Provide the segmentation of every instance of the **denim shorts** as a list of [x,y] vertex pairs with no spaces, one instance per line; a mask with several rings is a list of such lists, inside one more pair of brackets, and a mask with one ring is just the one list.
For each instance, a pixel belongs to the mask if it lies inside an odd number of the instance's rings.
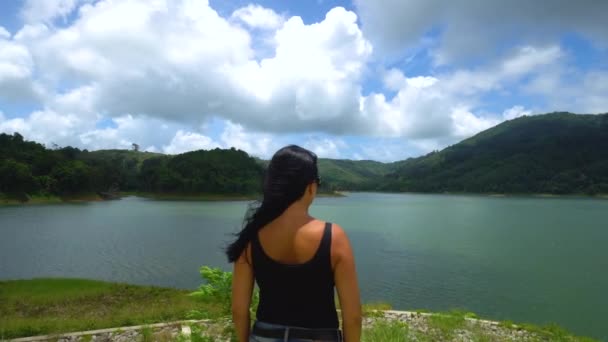
[[[289,338],[286,340],[281,338],[281,339],[274,338],[262,337],[251,334],[249,338],[249,342],[325,342],[325,340],[298,339],[293,338]],[[271,329],[274,328],[280,329],[285,328],[292,328],[291,326],[287,326],[283,325],[267,323],[258,321],[257,320],[255,324],[263,328]],[[330,341],[339,341],[337,339]]]

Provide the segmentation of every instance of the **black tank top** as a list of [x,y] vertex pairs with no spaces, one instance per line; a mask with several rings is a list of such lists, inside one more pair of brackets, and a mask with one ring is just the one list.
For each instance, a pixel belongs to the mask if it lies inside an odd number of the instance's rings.
[[326,328],[337,329],[339,325],[334,299],[334,280],[331,262],[331,223],[327,222],[325,226],[324,232],[319,246],[314,256],[309,261],[299,264],[285,264],[275,261],[265,254],[257,235],[252,242],[252,260],[255,278],[260,290],[260,299],[257,311],[257,319],[262,322],[308,328]]

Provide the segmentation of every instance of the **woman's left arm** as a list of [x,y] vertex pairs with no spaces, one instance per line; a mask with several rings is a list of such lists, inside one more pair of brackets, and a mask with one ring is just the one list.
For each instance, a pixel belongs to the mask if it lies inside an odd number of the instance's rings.
[[239,342],[245,342],[249,340],[249,336],[251,324],[250,317],[250,308],[254,283],[253,269],[247,257],[248,251],[248,247],[234,264],[233,278],[232,283],[232,316]]

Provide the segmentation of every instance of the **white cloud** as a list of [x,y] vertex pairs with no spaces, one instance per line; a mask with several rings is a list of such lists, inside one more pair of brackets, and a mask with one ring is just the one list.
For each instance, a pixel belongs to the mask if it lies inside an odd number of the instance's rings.
[[[259,129],[296,132],[317,129],[323,122],[323,129],[335,133],[356,128],[361,123],[352,116],[357,110],[360,93],[360,80],[367,59],[371,52],[371,46],[363,37],[356,23],[356,15],[341,8],[335,8],[328,12],[324,21],[310,25],[305,25],[300,17],[289,18],[275,34],[276,47],[275,56],[256,62],[252,62],[227,70],[229,77],[250,104],[246,106],[248,115],[231,116],[228,118]],[[235,104],[234,99],[225,104],[228,112],[237,112],[244,109],[232,108]]]
[[[221,17],[204,1],[138,1],[112,2],[107,0],[80,6],[79,17],[66,28],[25,26],[16,36],[26,45],[46,80],[75,80],[94,89],[93,107],[114,117],[129,113],[185,122],[198,122],[217,115],[256,130],[297,132],[319,127],[321,121],[328,132],[338,133],[364,127],[360,120],[349,120],[358,107],[360,92],[360,80],[372,48],[358,28],[356,15],[341,8],[332,9],[321,23],[305,25],[299,17],[291,17],[274,34],[275,52],[271,57],[256,61],[249,32]],[[344,121],[353,123],[345,127]]]
[[347,151],[349,147],[344,141],[338,138],[311,138],[302,146],[314,152],[318,157],[323,158],[332,158],[337,159],[345,156],[345,151]]
[[232,19],[240,21],[252,28],[256,28],[268,30],[278,29],[284,23],[284,18],[271,9],[259,5],[249,4],[248,6],[240,8],[234,11],[231,16]]
[[543,47],[524,46],[515,49],[514,53],[496,63],[481,67],[475,70],[460,69],[449,75],[446,87],[450,92],[459,93],[465,95],[473,95],[499,89],[506,85],[512,85],[514,81],[518,81],[523,77],[532,74],[537,74],[549,71],[558,63],[563,56],[563,52],[559,46],[551,45]]
[[545,99],[547,103],[543,111],[568,111],[578,113],[598,114],[608,112],[608,97],[605,96],[608,92],[608,71],[602,70],[592,70],[585,72],[568,67],[567,65],[559,64],[546,72],[535,76],[528,83],[523,86],[523,90],[528,94]]
[[59,17],[63,17],[65,19],[76,7],[81,0],[26,0],[21,11],[22,18],[27,22],[47,21],[51,21]]
[[209,150],[220,146],[210,138],[201,134],[192,132],[185,132],[181,130],[178,130],[169,145],[163,147],[163,152],[170,154],[178,154],[190,151],[203,149],[204,150]]
[[44,91],[40,85],[33,79],[34,67],[34,61],[27,47],[10,39],[5,34],[3,38],[0,34],[0,100],[17,101],[37,101],[42,95]]
[[406,84],[407,80],[401,71],[393,68],[384,72],[383,83],[385,88],[393,91],[397,91],[403,87]]
[[[467,137],[498,124],[502,119],[499,114],[476,114],[474,109],[479,107],[480,99],[484,94],[514,88],[526,77],[553,70],[562,60],[563,52],[558,46],[551,45],[543,47],[526,46],[518,48],[501,59],[474,69],[461,69],[432,76],[424,76],[406,77],[400,70],[392,69],[384,73],[384,84],[386,88],[397,92],[393,98],[387,99],[383,94],[373,93],[363,98],[361,107],[364,115],[369,118],[370,127],[376,136],[408,137],[415,143],[423,140],[422,146],[445,145]],[[430,143],[428,139],[434,139],[436,143]]]
[[18,132],[28,139],[43,143],[55,143],[65,145],[69,144],[79,146],[79,141],[75,139],[74,132],[86,129],[89,125],[78,117],[72,114],[57,113],[51,110],[42,110],[40,111],[35,111],[26,118],[0,119],[0,132],[4,132],[9,133]]
[[174,140],[177,142],[184,142],[184,138],[175,140],[178,131],[188,132],[189,127],[183,124],[145,116],[124,115],[124,116],[113,118],[110,125],[102,128],[97,127],[98,120],[95,126],[81,132],[77,137],[80,145],[90,149],[130,148],[132,143],[136,143],[148,151],[162,151],[167,144]]
[[220,138],[225,148],[234,147],[248,152],[249,154],[260,157],[270,157],[280,146],[278,141],[268,134],[245,131],[242,125],[227,121],[223,132]]
[[604,47],[608,46],[608,27],[605,23],[605,13],[608,13],[608,2],[591,0],[572,1],[568,0],[546,0],[528,1],[524,0],[504,1],[487,1],[481,2],[473,0],[453,1],[430,0],[420,1],[380,0],[355,0],[355,4],[360,15],[365,34],[382,54],[393,54],[402,55],[408,49],[414,48],[424,36],[437,41],[436,59],[438,63],[443,64],[462,60],[469,57],[495,57],[496,48],[506,41],[511,41],[515,44],[527,44],[542,45],[558,42],[561,34],[571,32],[579,34]]
[[[86,85],[81,87],[86,99],[87,111],[117,117],[130,113],[159,119],[198,125],[211,116],[219,116],[230,121],[242,129],[284,133],[322,130],[331,134],[355,134],[383,136],[404,136],[416,139],[461,135],[487,125],[489,121],[462,114],[462,108],[474,108],[475,103],[463,101],[458,95],[475,95],[498,88],[506,80],[519,78],[560,55],[559,47],[536,48],[527,46],[497,65],[478,70],[461,70],[447,75],[406,77],[399,70],[389,70],[384,80],[387,88],[398,92],[395,97],[387,101],[382,94],[361,95],[361,81],[373,49],[358,27],[356,14],[339,7],[329,11],[322,22],[307,25],[298,17],[287,18],[274,32],[275,54],[256,62],[251,44],[251,33],[221,17],[204,1],[150,2],[133,0],[126,2],[102,1],[81,6],[79,19],[64,29],[51,28],[50,32],[29,26],[17,34],[24,43],[31,42],[30,48],[33,58],[50,79],[76,78]],[[253,5],[235,11],[232,19],[271,16],[269,10]],[[241,142],[260,153],[267,153],[263,147]]]
[[472,113],[466,108],[455,108],[451,114],[453,129],[452,135],[459,140],[469,137],[479,132],[487,129],[498,124],[501,120],[494,118],[477,116]]
[[[0,119],[0,129],[20,128],[28,138],[94,148],[127,147],[133,142],[150,149],[175,153],[207,146],[236,147],[255,155],[268,157],[286,141],[286,136],[316,132],[328,137],[311,144],[311,148],[326,156],[353,156],[354,145],[339,145],[341,135],[387,137],[407,141],[409,150],[424,151],[447,145],[506,119],[531,111],[517,106],[491,113],[484,110],[484,95],[507,94],[520,90],[547,98],[550,106],[599,111],[606,106],[606,73],[573,73],[563,66],[569,61],[568,51],[553,42],[531,42],[504,49],[499,57],[469,68],[448,67],[410,75],[398,69],[385,70],[372,55],[375,48],[384,44],[402,47],[401,36],[421,38],[429,21],[424,15],[408,22],[389,14],[382,23],[392,31],[381,37],[375,36],[372,17],[387,11],[372,3],[356,2],[363,16],[364,31],[376,42],[373,47],[359,26],[357,15],[340,7],[330,10],[322,21],[307,24],[299,17],[284,18],[270,9],[255,5],[240,8],[227,18],[222,17],[203,0],[55,1],[51,3],[27,2],[26,6],[42,6],[27,24],[13,36],[0,30],[0,99],[39,105],[40,109],[25,118]],[[448,63],[454,55],[448,43],[453,27],[448,26],[435,53]],[[375,76],[370,66],[379,72],[386,94],[377,89],[363,92],[365,83]],[[219,118],[224,124],[223,130],[211,134],[200,127],[212,118]],[[412,6],[432,17],[433,6],[420,1],[416,6],[395,1],[387,7]],[[68,15],[74,19],[55,26],[52,21]],[[380,158],[405,155],[395,149]],[[469,43],[482,44],[477,37],[471,37]],[[566,84],[578,84],[580,89],[573,89]],[[266,40],[263,47],[257,46],[260,39]],[[369,156],[363,151],[358,151],[360,157]]]
[[584,77],[582,89],[586,92],[579,98],[579,103],[584,106],[585,112],[594,114],[599,113],[608,113],[608,71],[602,72],[590,72]]
[[6,30],[3,26],[0,25],[0,39],[10,39],[11,37],[11,36],[10,32]]
[[514,106],[504,111],[502,116],[504,120],[510,120],[523,116],[527,116],[532,114],[530,110],[526,110],[523,106]]

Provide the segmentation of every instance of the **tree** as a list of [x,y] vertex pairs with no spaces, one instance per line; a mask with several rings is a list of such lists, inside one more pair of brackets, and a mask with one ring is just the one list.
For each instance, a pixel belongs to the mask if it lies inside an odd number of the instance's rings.
[[11,159],[0,161],[0,192],[17,195],[26,194],[34,192],[37,190],[37,183],[34,177],[33,177],[29,166],[23,163],[18,162]]
[[61,194],[71,194],[84,193],[92,190],[90,186],[91,184],[91,168],[83,162],[78,160],[71,161],[57,165],[52,171],[50,176],[56,180],[56,187],[55,192]]
[[134,143],[132,143],[132,150],[136,152],[138,152],[140,148],[140,146],[138,144]]

